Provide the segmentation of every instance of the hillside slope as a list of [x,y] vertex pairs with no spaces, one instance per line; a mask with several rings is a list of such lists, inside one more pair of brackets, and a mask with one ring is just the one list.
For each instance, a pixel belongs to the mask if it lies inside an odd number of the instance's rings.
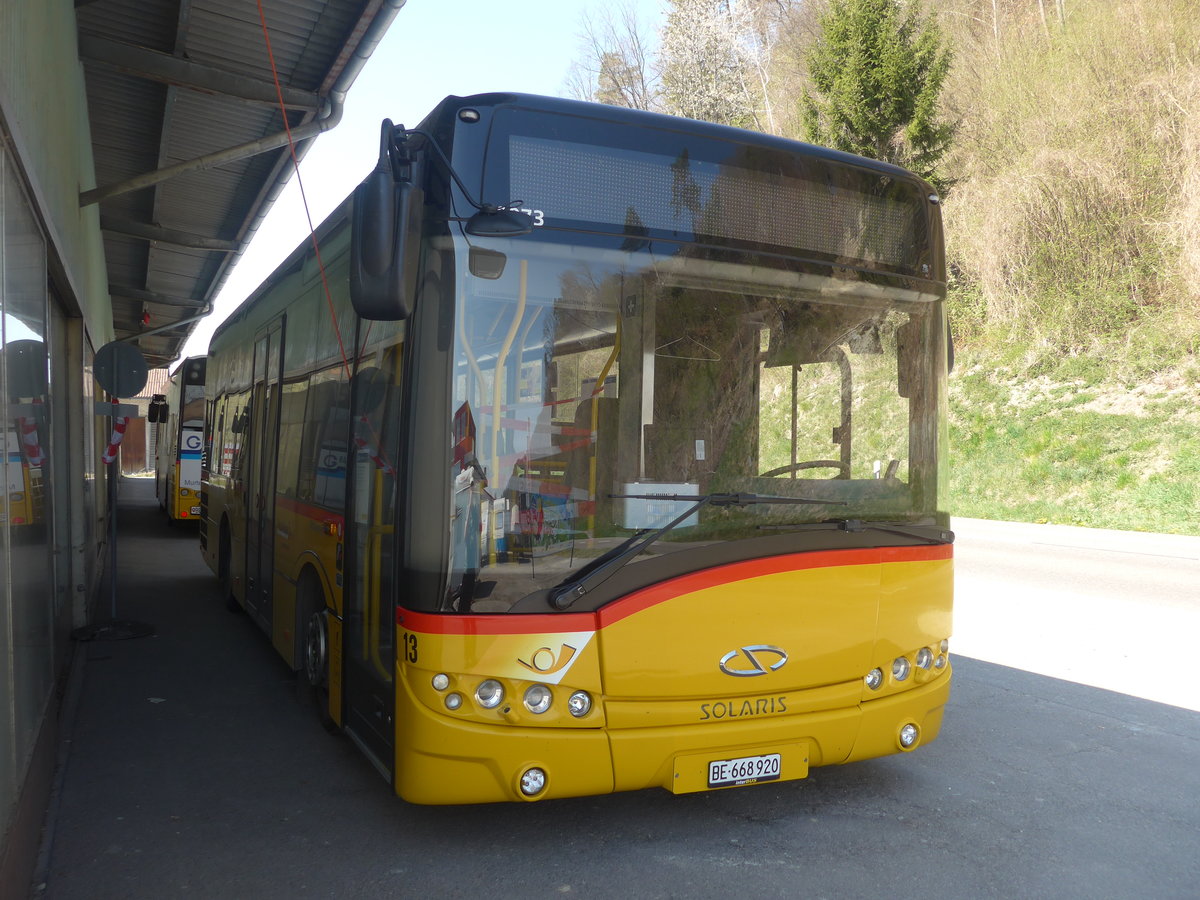
[[945,0],[931,4],[955,42],[957,58],[947,101],[961,124],[952,169],[958,180],[945,205],[952,282],[951,307],[960,363],[952,385],[953,510],[958,514],[1200,534],[1200,82],[1200,19],[1191,0],[1066,0],[1061,24],[1053,2]]

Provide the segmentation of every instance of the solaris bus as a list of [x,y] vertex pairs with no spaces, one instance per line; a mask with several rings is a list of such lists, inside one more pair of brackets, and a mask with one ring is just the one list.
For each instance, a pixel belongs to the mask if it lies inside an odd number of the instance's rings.
[[208,356],[203,552],[232,604],[247,611],[311,688],[324,721],[358,744],[403,799],[427,804],[541,799],[657,787],[682,793],[804,778],[811,768],[915,750],[937,737],[951,686],[952,536],[945,510],[948,337],[939,196],[927,182],[893,166],[763,134],[626,109],[514,93],[446,98],[416,129],[382,123],[379,163],[360,186],[213,335]]

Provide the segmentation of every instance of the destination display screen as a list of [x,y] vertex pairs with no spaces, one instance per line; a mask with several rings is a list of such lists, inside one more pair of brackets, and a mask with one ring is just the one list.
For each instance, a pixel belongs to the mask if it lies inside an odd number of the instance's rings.
[[659,239],[750,247],[929,277],[929,224],[925,189],[918,183],[807,152],[791,152],[779,146],[760,146],[654,128],[614,125],[523,110],[498,111],[489,162],[489,190],[504,192],[534,214],[537,225],[625,234],[631,249],[640,241]]

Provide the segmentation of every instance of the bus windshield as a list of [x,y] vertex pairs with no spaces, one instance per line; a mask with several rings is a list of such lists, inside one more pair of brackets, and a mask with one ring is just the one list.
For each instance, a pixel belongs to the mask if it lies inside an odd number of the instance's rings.
[[[937,297],[910,289],[822,276],[744,254],[699,254],[694,246],[679,245],[676,253],[559,243],[548,232],[544,241],[524,239],[493,250],[462,242],[454,251],[459,264],[452,401],[451,538],[447,608],[480,612],[524,611],[531,604],[517,602],[563,583],[635,536],[662,528],[693,506],[698,509],[622,564],[630,569],[669,553],[698,552],[717,542],[756,541],[835,520],[913,523],[935,521],[937,439],[935,371],[930,357],[941,333]],[[755,494],[765,502],[697,503],[704,495]],[[647,565],[645,584],[657,580]]]

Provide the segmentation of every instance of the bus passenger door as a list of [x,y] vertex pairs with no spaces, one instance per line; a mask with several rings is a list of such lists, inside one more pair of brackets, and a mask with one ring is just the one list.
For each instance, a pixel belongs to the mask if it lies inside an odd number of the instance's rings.
[[396,479],[397,437],[400,420],[400,346],[392,346],[379,356],[382,365],[361,368],[354,378],[350,465],[350,493],[347,499],[347,559],[349,579],[344,597],[343,667],[344,677],[344,728],[390,780],[394,763],[395,588],[394,583],[397,496]]
[[251,404],[251,450],[246,495],[247,517],[246,540],[246,606],[252,617],[270,634],[272,630],[271,596],[273,577],[273,550],[276,464],[278,447],[282,324],[281,320],[272,324],[255,342]]

